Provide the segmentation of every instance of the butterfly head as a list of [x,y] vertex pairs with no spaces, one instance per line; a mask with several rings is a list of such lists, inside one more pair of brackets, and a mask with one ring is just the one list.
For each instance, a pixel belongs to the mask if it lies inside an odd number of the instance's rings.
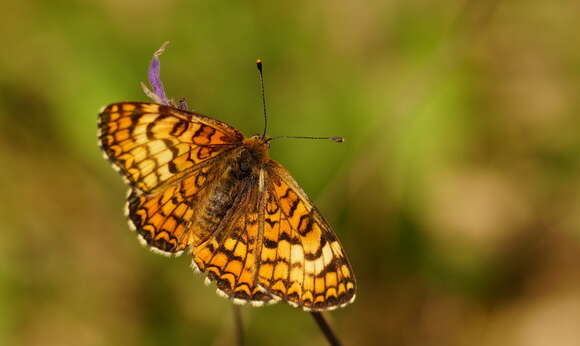
[[253,158],[260,162],[264,162],[269,160],[269,148],[270,146],[269,141],[272,139],[268,137],[264,137],[261,135],[255,135],[249,138],[244,138],[243,145]]

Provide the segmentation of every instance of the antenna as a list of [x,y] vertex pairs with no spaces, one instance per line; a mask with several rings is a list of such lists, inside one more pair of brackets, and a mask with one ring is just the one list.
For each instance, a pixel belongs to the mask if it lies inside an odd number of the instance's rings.
[[263,140],[264,139],[266,135],[268,121],[267,114],[265,98],[264,83],[262,67],[262,60],[257,58],[256,62],[257,68],[259,72],[260,83],[263,108],[264,120],[264,128],[262,136]]
[[344,142],[346,140],[342,137],[318,137],[300,136],[280,136],[272,138],[269,140],[274,140],[282,138],[302,139],[314,139],[327,140],[331,140],[335,142],[340,143]]
[[264,120],[264,128],[262,136],[262,139],[268,142],[274,140],[283,138],[302,139],[312,139],[327,140],[331,140],[338,143],[342,143],[346,140],[342,137],[320,137],[298,136],[280,136],[272,138],[266,139],[266,134],[268,122],[266,105],[265,98],[264,84],[262,63],[262,59],[257,59],[256,62],[257,68],[259,72],[260,83],[263,108]]

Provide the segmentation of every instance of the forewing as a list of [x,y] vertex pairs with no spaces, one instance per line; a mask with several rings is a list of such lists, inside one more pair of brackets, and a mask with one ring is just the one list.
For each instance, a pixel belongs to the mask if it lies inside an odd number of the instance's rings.
[[259,278],[260,285],[270,293],[293,305],[301,307],[306,310],[325,310],[343,306],[353,301],[355,297],[355,281],[353,272],[342,246],[326,221],[314,206],[304,192],[283,166],[271,161],[267,169],[268,174],[265,182],[264,227],[260,253]]
[[243,135],[236,129],[224,123],[195,113],[184,111],[168,106],[151,103],[135,102],[126,102],[108,105],[99,115],[98,125],[100,146],[107,159],[111,161],[114,168],[121,173],[129,185],[146,193],[150,192],[163,185],[177,181],[187,173],[206,161],[216,157],[240,145]]
[[244,185],[240,190],[239,197],[224,218],[219,228],[209,239],[196,245],[192,246],[193,259],[192,266],[197,270],[206,274],[208,282],[216,282],[218,294],[233,299],[234,303],[243,304],[248,302],[255,306],[259,306],[263,304],[276,302],[278,299],[269,294],[258,284],[256,274],[258,266],[258,246],[261,229],[259,221],[261,207],[264,195],[260,193],[258,180],[250,180],[239,183]]

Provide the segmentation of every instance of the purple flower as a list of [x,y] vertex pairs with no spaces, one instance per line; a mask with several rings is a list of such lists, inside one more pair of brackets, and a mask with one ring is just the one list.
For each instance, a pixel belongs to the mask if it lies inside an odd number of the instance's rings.
[[[169,43],[169,41],[165,41],[161,46],[154,54],[148,71],[148,81],[151,86],[152,90],[150,90],[143,82],[141,85],[145,94],[150,98],[157,103],[172,106],[177,106],[173,100],[167,98],[165,91],[164,86],[161,80],[160,73],[160,61],[159,56],[164,53],[166,47]],[[187,105],[184,99],[181,99],[179,102],[178,107],[183,110],[187,110]]]

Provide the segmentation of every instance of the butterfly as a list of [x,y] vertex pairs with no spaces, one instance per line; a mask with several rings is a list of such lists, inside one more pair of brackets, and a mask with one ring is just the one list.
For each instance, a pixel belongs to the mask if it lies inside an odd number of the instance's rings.
[[161,104],[142,102],[121,102],[106,106],[98,116],[99,145],[105,157],[122,176],[129,187],[126,209],[130,228],[136,231],[141,242],[157,253],[177,256],[187,250],[193,255],[192,268],[206,275],[206,282],[215,282],[218,294],[231,299],[237,304],[249,303],[255,306],[283,301],[307,311],[331,310],[352,302],[355,297],[355,277],[343,248],[330,226],[298,184],[284,167],[269,157],[269,138],[265,136],[246,137],[232,126],[204,115]]

